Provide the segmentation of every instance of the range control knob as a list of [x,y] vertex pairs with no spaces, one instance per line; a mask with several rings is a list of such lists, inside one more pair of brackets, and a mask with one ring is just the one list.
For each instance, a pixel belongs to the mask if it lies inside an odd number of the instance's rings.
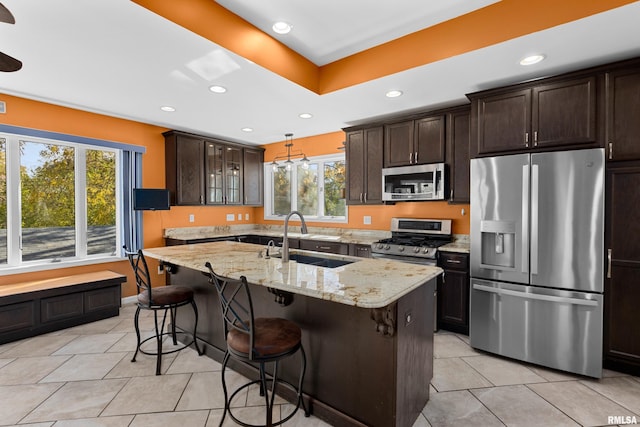
[[423,251],[424,254],[427,254],[429,252],[429,248],[424,248]]
[[390,245],[388,244],[387,243],[384,247],[385,250],[389,250],[390,249]]
[[403,252],[405,248],[404,246],[400,246],[398,249],[399,252]]
[[376,247],[377,249],[381,249],[383,248],[383,244],[382,243],[378,243]]
[[420,248],[419,247],[415,247],[414,250],[415,253],[419,253],[420,252]]

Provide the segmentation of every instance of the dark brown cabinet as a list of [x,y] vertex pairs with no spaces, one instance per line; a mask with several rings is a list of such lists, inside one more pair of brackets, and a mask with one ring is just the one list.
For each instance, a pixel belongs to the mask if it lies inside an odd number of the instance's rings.
[[623,160],[640,160],[640,103],[640,68],[629,69],[611,72],[607,74],[607,123],[606,128],[607,158],[614,161]]
[[367,129],[346,132],[346,162],[347,178],[346,201],[349,205],[368,204],[382,204],[382,178],[383,156],[383,131],[381,126]]
[[447,163],[449,166],[449,174],[450,192],[449,203],[464,203],[468,204],[470,201],[470,109],[466,108],[460,111],[449,113],[447,117]]
[[349,254],[349,244],[345,243],[335,242],[330,242],[311,240],[300,239],[299,249],[303,250],[307,250],[319,252],[323,252],[336,254],[347,255]]
[[438,265],[445,271],[438,282],[437,301],[437,314],[438,328],[468,335],[469,327],[469,255],[464,253],[442,252],[438,252]]
[[385,125],[384,146],[384,167],[390,167],[403,166],[415,164],[424,164],[444,162],[445,158],[445,115],[436,115],[402,122]]
[[264,152],[262,149],[256,150],[254,149],[244,148],[243,152],[244,154],[243,176],[244,186],[244,205],[250,205],[259,206],[263,205],[263,164]]
[[487,155],[534,149],[544,150],[553,147],[569,147],[596,146],[598,142],[597,125],[597,76],[591,76],[558,81],[510,90],[503,89],[468,95],[472,102],[472,138],[473,144],[472,155]]
[[604,299],[605,303],[604,322],[604,366],[612,369],[624,371],[636,375],[640,374],[640,314],[639,306],[640,298],[640,249],[640,222],[637,214],[640,210],[640,161],[625,165],[609,168],[607,175],[606,245],[607,253],[607,262]]
[[[230,144],[223,141],[171,131],[165,133],[165,162],[166,186],[170,191],[171,205],[208,205],[235,204],[262,205],[262,192],[263,172],[262,167],[263,149],[247,148],[240,145]],[[245,186],[246,178],[250,180]]]

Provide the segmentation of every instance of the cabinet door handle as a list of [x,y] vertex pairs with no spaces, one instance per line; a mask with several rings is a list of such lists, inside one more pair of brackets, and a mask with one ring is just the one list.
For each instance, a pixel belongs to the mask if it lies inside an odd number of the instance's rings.
[[611,271],[612,253],[612,249],[609,248],[607,251],[607,278],[610,279],[611,277]]
[[609,157],[608,155],[609,160],[612,160],[613,158],[613,143],[611,142],[608,143],[609,153]]
[[325,246],[320,246],[316,245],[316,249],[329,250],[331,250],[331,247]]
[[409,163],[412,164],[413,164],[413,152],[411,152],[410,155]]
[[534,146],[537,146],[538,140],[538,132],[536,131],[534,131]]
[[364,196],[364,200],[363,198],[364,203],[367,203],[367,194],[365,191]]
[[451,188],[450,195],[450,199],[453,199],[454,194],[454,190],[452,189]]
[[363,193],[360,193],[360,195],[359,199],[362,204],[363,201]]
[[459,264],[462,262],[459,260],[451,260],[447,259],[446,262],[448,263]]
[[418,152],[416,151],[414,156],[415,162],[416,163],[418,163]]
[[525,147],[529,147],[529,133],[527,132],[525,132]]
[[200,195],[200,203],[203,204],[203,197],[204,196]]

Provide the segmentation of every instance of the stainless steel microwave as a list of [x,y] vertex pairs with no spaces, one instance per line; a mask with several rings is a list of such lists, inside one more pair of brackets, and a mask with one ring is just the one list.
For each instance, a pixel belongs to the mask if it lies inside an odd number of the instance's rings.
[[445,163],[438,163],[436,164],[415,165],[403,167],[383,168],[382,173],[383,201],[413,201],[436,200],[444,200],[446,189]]

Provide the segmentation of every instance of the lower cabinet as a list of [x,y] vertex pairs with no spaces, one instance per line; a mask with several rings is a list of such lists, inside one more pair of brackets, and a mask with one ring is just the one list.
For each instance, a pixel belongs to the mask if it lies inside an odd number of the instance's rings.
[[609,168],[607,173],[606,206],[606,248],[607,264],[605,273],[604,312],[604,367],[633,374],[640,375],[640,305],[640,235],[640,223],[636,214],[640,208],[640,162],[631,162],[626,164]]
[[345,243],[333,242],[318,241],[314,240],[308,240],[300,239],[300,244],[299,249],[338,254],[345,255],[349,255],[349,244]]
[[437,317],[438,329],[441,329],[468,335],[469,327],[469,255],[465,253],[443,252],[438,252],[438,266],[444,270],[444,274],[440,278],[438,282],[437,299]]

